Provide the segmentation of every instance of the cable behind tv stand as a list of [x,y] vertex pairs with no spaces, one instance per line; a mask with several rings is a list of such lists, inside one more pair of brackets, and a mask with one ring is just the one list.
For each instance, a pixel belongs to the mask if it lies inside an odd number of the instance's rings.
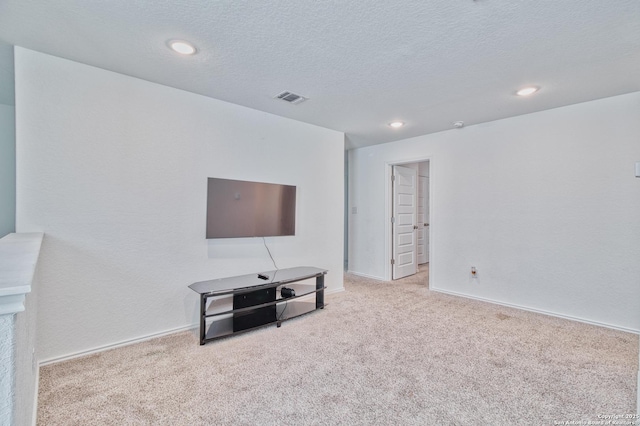
[[[324,309],[324,280],[327,270],[314,267],[295,267],[239,276],[223,278],[193,283],[188,287],[200,295],[200,344],[237,333],[276,323],[279,328],[283,321],[320,309]],[[281,297],[280,288],[285,285],[295,291],[295,296]],[[315,278],[315,283],[303,283],[303,281]]]

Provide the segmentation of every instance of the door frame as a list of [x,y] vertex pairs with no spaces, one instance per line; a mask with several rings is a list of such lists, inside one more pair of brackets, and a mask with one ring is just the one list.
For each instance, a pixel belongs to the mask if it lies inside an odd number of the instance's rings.
[[[418,249],[417,256],[418,257],[417,264],[418,266],[429,262],[428,255],[429,254],[428,245],[429,229],[425,229],[424,223],[429,223],[429,211],[428,213],[429,201],[428,199],[429,195],[428,187],[429,185],[430,177],[418,174],[418,189],[420,193],[426,191],[427,196],[421,198],[426,199],[427,207],[423,221],[418,223],[418,239],[421,232],[424,232],[423,239],[426,235],[427,246],[423,248],[426,250],[426,261],[421,263],[420,255]],[[417,207],[419,212],[421,207],[419,200],[422,194],[418,193],[418,202]],[[427,183],[426,185],[422,185],[422,179],[425,179]]]
[[433,245],[435,229],[432,225],[434,222],[434,205],[433,201],[435,192],[435,188],[433,176],[434,166],[434,155],[427,156],[397,161],[389,161],[385,162],[385,223],[384,228],[385,254],[384,277],[386,281],[392,281],[392,268],[391,261],[393,254],[392,224],[391,222],[393,206],[392,176],[393,170],[393,166],[398,166],[429,161],[429,215],[430,219],[429,242],[429,253],[428,257],[429,265],[429,287],[432,288],[432,281],[434,261]]

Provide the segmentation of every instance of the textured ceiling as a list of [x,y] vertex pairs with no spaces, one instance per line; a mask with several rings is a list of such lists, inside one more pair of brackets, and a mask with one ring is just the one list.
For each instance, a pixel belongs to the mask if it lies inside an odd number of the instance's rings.
[[[0,0],[0,40],[5,42],[347,133],[348,148],[381,143],[453,128],[453,122],[460,120],[469,125],[536,111],[640,90],[640,0],[355,0],[351,1],[293,0],[253,1],[229,0]],[[192,41],[200,51],[193,57],[181,57],[166,48],[166,40],[178,38]],[[286,89],[310,98],[297,106],[272,98]],[[515,97],[514,90],[530,83],[542,87],[539,93],[529,98]],[[397,131],[386,124],[397,119],[408,123]]]

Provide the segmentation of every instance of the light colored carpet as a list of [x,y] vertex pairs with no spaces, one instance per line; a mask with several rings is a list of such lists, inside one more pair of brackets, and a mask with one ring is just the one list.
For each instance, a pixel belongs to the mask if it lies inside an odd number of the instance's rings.
[[636,335],[428,291],[425,271],[413,277],[389,283],[345,275],[345,292],[327,296],[328,308],[285,322],[280,329],[272,326],[199,346],[196,333],[184,332],[41,368],[38,425],[390,425],[542,425],[562,421],[599,420],[598,415],[635,414],[638,339]]

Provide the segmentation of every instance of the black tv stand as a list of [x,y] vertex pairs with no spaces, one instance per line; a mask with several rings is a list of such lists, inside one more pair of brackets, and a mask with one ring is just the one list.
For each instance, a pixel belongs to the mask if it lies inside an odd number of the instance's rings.
[[[320,309],[324,309],[324,277],[328,270],[312,267],[296,267],[259,273],[211,280],[193,283],[188,287],[200,294],[200,346],[212,340],[275,323],[279,328],[283,321]],[[295,295],[287,297],[281,296],[279,287],[285,284],[293,290]],[[315,284],[301,282],[315,277]]]

